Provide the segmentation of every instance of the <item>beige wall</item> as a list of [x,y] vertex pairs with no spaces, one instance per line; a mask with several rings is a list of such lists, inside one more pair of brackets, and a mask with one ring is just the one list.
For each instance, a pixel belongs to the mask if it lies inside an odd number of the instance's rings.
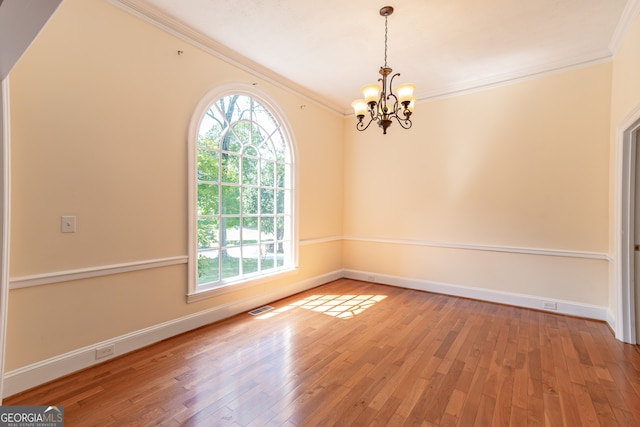
[[[396,276],[607,306],[608,203],[609,111],[611,64],[605,63],[528,80],[505,86],[421,104],[416,107],[412,130],[402,130],[394,123],[386,135],[375,129],[360,133],[349,127],[345,134],[345,234],[352,239],[345,243],[345,268]],[[565,257],[566,252],[599,253],[599,259]],[[553,252],[552,256],[517,253],[522,248]],[[471,246],[463,248],[437,248],[438,244]],[[505,252],[485,251],[484,246],[496,246]]]
[[640,105],[640,80],[638,77],[640,74],[640,15],[638,15],[616,52],[613,62],[611,115],[612,127],[611,125],[612,136],[615,136],[616,128],[620,123],[629,113]]
[[[66,0],[11,73],[12,161],[12,205],[11,275],[12,279],[187,255],[187,132],[192,113],[203,95],[218,85],[230,82],[254,83],[283,110],[295,136],[298,157],[299,235],[303,240],[342,236],[342,117],[317,106],[313,102],[244,72],[101,0]],[[223,296],[186,305],[187,273],[186,264],[14,290],[10,291],[7,371],[114,337],[294,283],[342,269],[341,241],[308,242],[299,249],[299,271],[279,280]],[[60,233],[60,215],[77,215],[77,233]]]

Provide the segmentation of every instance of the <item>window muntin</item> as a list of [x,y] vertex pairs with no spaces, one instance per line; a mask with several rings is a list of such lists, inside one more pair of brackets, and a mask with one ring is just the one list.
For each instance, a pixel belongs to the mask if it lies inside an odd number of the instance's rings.
[[294,267],[292,177],[292,157],[286,131],[271,112],[252,95],[232,94],[219,98],[206,109],[197,129],[196,152],[196,240],[195,261],[196,275],[195,292],[216,288]]

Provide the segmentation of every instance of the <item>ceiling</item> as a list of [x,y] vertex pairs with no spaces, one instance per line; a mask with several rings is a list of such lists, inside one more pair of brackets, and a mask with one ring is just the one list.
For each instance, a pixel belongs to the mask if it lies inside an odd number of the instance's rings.
[[388,19],[388,65],[401,75],[395,83],[415,82],[418,101],[448,95],[565,68],[609,59],[625,27],[638,12],[640,0],[407,0],[394,2],[387,0],[248,0],[240,1],[218,0],[111,0],[116,3],[174,32],[193,40],[237,64],[282,85],[289,86],[333,110],[346,114],[351,112],[351,101],[360,97],[360,87],[377,80],[379,67],[384,65],[384,18],[378,13],[381,7],[391,5],[396,10]]

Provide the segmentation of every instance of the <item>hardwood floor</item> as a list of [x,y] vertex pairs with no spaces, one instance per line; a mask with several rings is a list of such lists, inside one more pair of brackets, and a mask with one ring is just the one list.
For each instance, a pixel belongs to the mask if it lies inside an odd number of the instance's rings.
[[411,425],[468,426],[510,425],[515,426],[640,426],[640,353],[636,347],[618,342],[604,323],[500,305],[343,279],[271,304],[275,308],[258,317],[245,314],[178,336],[4,400],[5,405],[64,405],[66,426],[176,426],[180,425],[217,426],[407,426]]

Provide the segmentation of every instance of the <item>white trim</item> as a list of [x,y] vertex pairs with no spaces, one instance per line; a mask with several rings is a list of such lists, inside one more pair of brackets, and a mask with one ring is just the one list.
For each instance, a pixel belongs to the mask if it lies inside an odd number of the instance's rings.
[[489,76],[482,79],[457,83],[438,89],[420,95],[415,103],[422,103],[476,93],[517,83],[537,79],[543,77],[565,72],[584,68],[612,61],[612,55],[608,50],[604,50],[597,54],[574,58],[560,62],[547,64],[522,70],[495,76]]
[[[550,312],[556,314],[562,314],[604,321],[609,321],[610,317],[607,307],[592,305],[557,299],[539,297],[530,295],[507,292],[432,281],[352,270],[347,269],[343,271],[345,278],[365,281],[423,291],[479,300]],[[557,310],[544,310],[544,303],[557,303]]]
[[[212,290],[199,290],[197,283],[197,273],[195,264],[197,263],[197,240],[196,236],[197,224],[197,186],[196,182],[197,164],[197,137],[201,121],[212,104],[223,97],[236,94],[248,96],[256,100],[274,116],[284,136],[290,152],[291,178],[291,190],[293,201],[291,208],[291,232],[292,256],[292,268],[298,268],[299,243],[298,239],[299,229],[299,191],[298,187],[299,175],[297,144],[292,126],[283,110],[274,102],[268,94],[252,85],[240,82],[229,82],[215,87],[204,94],[196,106],[190,120],[187,138],[188,163],[187,167],[188,203],[188,272],[187,297],[189,302],[201,299],[197,294],[216,296],[221,288],[216,288]],[[286,268],[266,273],[270,275],[286,271]],[[228,289],[239,289],[238,285],[229,285]]]
[[195,292],[187,294],[187,303],[190,303],[233,292],[250,287],[285,278],[297,272],[297,268],[290,268],[292,269],[280,270],[266,274],[259,275],[253,278],[247,280],[243,280],[236,283],[225,284],[221,286]]
[[146,328],[108,340],[100,342],[8,372],[4,375],[5,387],[5,396],[9,396],[71,373],[106,361],[106,358],[95,360],[95,349],[114,344],[115,352],[112,357],[119,356],[171,337],[230,317],[250,310],[263,305],[344,277],[340,269],[339,270],[299,282],[293,284],[236,301]]
[[622,42],[628,33],[640,11],[640,0],[627,0],[626,4],[620,19],[609,44],[609,49],[614,56]]
[[340,106],[316,93],[309,90],[300,85],[245,57],[210,38],[205,36],[173,18],[146,2],[138,0],[106,0],[111,4],[125,11],[206,52],[221,60],[271,84],[300,96],[306,100],[326,110],[344,117],[344,112]]
[[634,251],[634,228],[635,208],[634,203],[635,197],[636,149],[637,143],[635,139],[636,133],[640,128],[640,104],[621,122],[617,129],[616,138],[615,206],[614,210],[615,290],[616,322],[615,334],[617,339],[632,344],[636,344],[635,294]]
[[[605,260],[609,262],[615,262],[609,254],[590,252],[503,246],[454,243],[429,241],[344,236],[330,236],[325,237],[299,240],[299,246],[304,246],[344,241],[357,241],[389,244],[408,245],[457,249],[465,250],[484,251],[523,254],[547,256],[581,258]],[[84,279],[169,266],[188,263],[188,256],[177,256],[165,258],[146,260],[127,263],[91,267],[80,269],[46,273],[35,275],[14,277],[9,279],[10,283],[10,289],[15,289],[59,283],[74,280]],[[188,296],[190,302],[201,299],[192,295]],[[267,280],[274,280],[274,275],[266,276]],[[252,286],[259,282],[252,282],[247,286]],[[261,284],[266,279],[258,279]],[[281,272],[287,275],[289,270]],[[214,296],[221,292],[213,292]],[[292,271],[297,269],[292,267]]]
[[0,196],[1,200],[0,223],[1,230],[0,235],[0,404],[2,400],[4,387],[3,383],[4,365],[6,350],[6,340],[8,312],[9,282],[10,236],[10,216],[11,174],[10,147],[11,149],[9,86],[9,76],[0,82],[0,128],[1,156],[0,171],[1,177]]
[[343,236],[330,236],[328,237],[324,237],[308,239],[300,240],[300,245],[302,246],[318,244],[330,243],[331,242],[341,241],[343,240]]
[[614,313],[612,312],[611,308],[607,308],[607,317],[606,322],[609,326],[613,332],[615,337],[615,333],[617,326],[616,322],[617,320]]
[[73,280],[85,279],[109,275],[163,267],[180,264],[187,264],[188,256],[171,257],[118,264],[101,266],[34,275],[10,278],[10,289],[16,289],[65,282]]
[[403,239],[373,238],[349,236],[345,236],[343,240],[354,241],[359,241],[389,244],[409,245],[431,247],[447,248],[479,251],[502,252],[509,253],[535,255],[561,257],[581,258],[607,260],[609,259],[609,255],[605,253],[594,252],[576,251],[520,247],[458,243]]
[[[9,289],[17,289],[65,282],[73,280],[88,279],[103,276],[163,267],[180,264],[184,264],[188,263],[188,256],[180,256],[118,264],[91,267],[80,269],[70,270],[25,276],[21,276],[8,279],[10,284]],[[300,245],[308,245],[319,244],[328,242],[341,241],[343,237],[337,236],[324,238],[308,239],[300,241]],[[190,297],[189,301],[195,301],[203,298],[198,298]],[[268,276],[268,280],[273,280],[274,276]],[[253,282],[248,285],[252,286],[259,282]],[[261,280],[260,283],[264,282],[266,280]],[[234,290],[239,289],[235,286]],[[288,270],[283,272],[287,274]]]

